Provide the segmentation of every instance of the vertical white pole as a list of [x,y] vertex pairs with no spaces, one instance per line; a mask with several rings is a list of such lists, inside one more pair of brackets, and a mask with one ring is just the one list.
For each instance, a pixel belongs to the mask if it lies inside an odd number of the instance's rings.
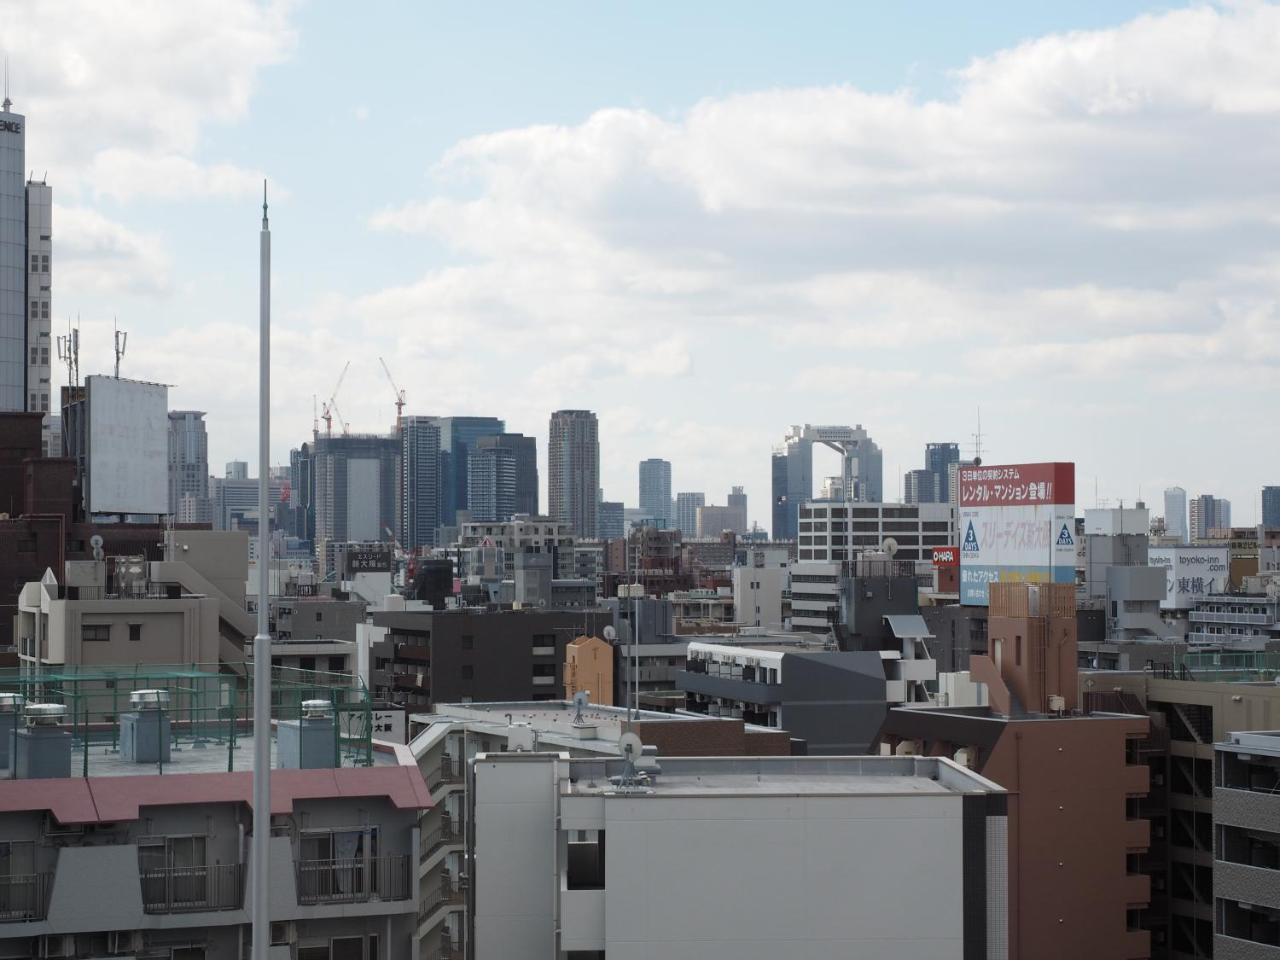
[[258,545],[257,567],[258,579],[257,633],[254,639],[253,704],[254,761],[253,768],[253,830],[251,850],[252,876],[252,960],[267,960],[270,940],[269,891],[270,781],[270,705],[271,643],[269,633],[269,574],[270,568],[269,503],[270,271],[270,234],[267,216],[266,185],[264,180],[263,216],[260,237],[260,331]]

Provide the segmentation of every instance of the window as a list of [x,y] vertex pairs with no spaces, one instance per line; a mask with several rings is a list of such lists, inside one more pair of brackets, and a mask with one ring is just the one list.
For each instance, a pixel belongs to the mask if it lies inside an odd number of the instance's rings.
[[299,668],[306,671],[315,671],[316,667],[316,658],[313,656],[304,656],[299,658]]
[[50,319],[50,306],[49,301],[41,301],[41,319]]
[[42,272],[49,272],[50,266],[50,258],[48,254],[43,254],[41,257],[41,268]]
[[461,678],[465,680],[472,680],[474,676],[474,667],[471,665],[461,665]]
[[31,264],[30,268],[31,272],[39,272],[39,254],[31,253]]
[[82,624],[81,631],[81,638],[82,642],[89,642],[94,641],[109,642],[111,638],[111,629],[109,624]]
[[132,623],[128,625],[129,633],[129,640],[132,642],[139,642],[142,638],[142,624],[138,623]]
[[1015,666],[1021,666],[1022,662],[1022,637],[1019,635],[1015,635]]
[[474,639],[473,635],[462,635],[460,641],[461,649],[466,650],[470,650],[474,649]]
[[605,889],[605,834],[603,830],[579,830],[569,832],[566,866],[567,889],[571,890],[588,889]]
[[322,612],[318,610],[315,613],[315,621],[318,623],[322,622]]
[[328,670],[331,672],[343,672],[346,668],[346,657],[339,655],[332,655],[328,657]]

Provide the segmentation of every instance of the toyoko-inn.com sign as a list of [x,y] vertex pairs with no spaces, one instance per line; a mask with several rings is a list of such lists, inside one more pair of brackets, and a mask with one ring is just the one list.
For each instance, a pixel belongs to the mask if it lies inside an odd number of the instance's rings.
[[1164,567],[1166,571],[1166,595],[1161,604],[1161,609],[1174,610],[1191,609],[1210,594],[1227,592],[1229,582],[1229,547],[1225,545],[1208,547],[1188,546],[1150,547],[1148,553],[1148,565]]
[[1074,514],[1074,463],[1052,463],[968,466],[959,469],[960,600],[963,604],[986,605],[989,583],[1005,581],[1046,582],[1074,582],[1076,553]]

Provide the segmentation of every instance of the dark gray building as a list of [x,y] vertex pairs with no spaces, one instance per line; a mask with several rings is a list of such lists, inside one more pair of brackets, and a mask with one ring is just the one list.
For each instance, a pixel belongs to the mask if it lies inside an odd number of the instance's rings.
[[388,530],[394,529],[396,522],[396,463],[399,447],[395,437],[368,434],[321,437],[316,440],[314,465],[315,479],[315,517],[317,541],[380,541],[389,539]]
[[397,504],[397,538],[403,548],[411,553],[435,544],[436,530],[441,524],[440,431],[434,417],[408,416],[402,419],[400,427]]
[[605,626],[615,623],[612,612],[599,610],[548,611],[544,610],[451,610],[447,611],[379,611],[370,616],[377,635],[370,646],[367,685],[374,698],[425,710],[433,703],[550,700],[562,698],[566,643],[584,634],[600,636]]
[[1262,526],[1266,529],[1280,529],[1280,486],[1269,486],[1262,487],[1261,499],[1262,509]]
[[439,432],[439,480],[440,526],[454,526],[458,524],[457,511],[469,509],[468,472],[470,455],[480,438],[499,435],[505,432],[505,421],[495,417],[464,417],[431,417]]
[[1276,834],[1280,819],[1280,731],[1230,732],[1227,741],[1215,745],[1213,805],[1213,842],[1214,956],[1242,960],[1280,957],[1280,835]]
[[[539,495],[536,438],[517,433],[502,433],[496,435],[479,437],[474,443],[471,456],[494,457],[509,461],[511,500],[499,504],[494,521],[505,521],[515,514],[538,515]],[[490,519],[480,516],[474,493],[469,492],[469,506],[473,520]],[[490,495],[488,485],[480,485],[484,495]],[[475,485],[473,477],[469,477],[469,488]],[[499,499],[495,491],[494,500]]]
[[711,716],[739,718],[747,723],[786,729],[793,738],[805,741],[810,754],[849,755],[871,753],[886,715],[886,676],[882,660],[877,651],[838,651],[710,644],[695,641],[688,645],[685,670],[676,676],[678,685],[686,694],[686,710]]

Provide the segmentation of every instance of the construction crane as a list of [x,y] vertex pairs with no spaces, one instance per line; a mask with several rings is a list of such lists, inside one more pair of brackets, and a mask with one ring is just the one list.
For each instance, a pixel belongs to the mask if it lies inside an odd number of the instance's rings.
[[391,374],[383,358],[379,356],[379,361],[383,369],[388,381],[393,388],[395,395],[396,419],[395,424],[396,430],[396,434],[399,435],[402,419],[402,412],[405,405],[405,391],[397,387]]
[[350,365],[350,361],[347,361],[328,400],[323,402],[321,417],[326,425],[326,437],[332,436],[332,420],[336,414],[344,436],[348,432],[346,424],[337,408],[336,397],[340,390]]

